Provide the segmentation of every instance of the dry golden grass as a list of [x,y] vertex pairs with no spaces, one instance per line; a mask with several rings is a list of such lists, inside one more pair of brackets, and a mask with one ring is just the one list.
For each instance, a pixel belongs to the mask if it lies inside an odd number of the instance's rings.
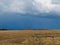
[[58,30],[34,30],[36,31],[30,30],[23,30],[25,31],[19,30],[21,31],[17,30],[15,31],[0,31],[0,45],[60,45],[60,31]]

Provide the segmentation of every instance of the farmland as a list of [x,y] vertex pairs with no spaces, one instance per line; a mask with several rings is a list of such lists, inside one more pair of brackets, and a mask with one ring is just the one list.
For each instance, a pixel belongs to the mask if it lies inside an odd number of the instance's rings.
[[60,45],[60,31],[58,30],[14,30],[16,31],[13,30],[9,31],[11,30],[6,31],[8,30],[4,31],[0,31],[0,45]]

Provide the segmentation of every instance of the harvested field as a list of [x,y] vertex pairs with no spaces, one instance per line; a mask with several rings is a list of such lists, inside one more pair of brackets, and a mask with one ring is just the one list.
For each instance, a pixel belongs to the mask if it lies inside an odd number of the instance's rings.
[[17,30],[13,31],[14,30],[10,31],[11,30],[7,31],[0,31],[0,45],[60,45],[60,31],[58,30],[19,30],[21,31]]

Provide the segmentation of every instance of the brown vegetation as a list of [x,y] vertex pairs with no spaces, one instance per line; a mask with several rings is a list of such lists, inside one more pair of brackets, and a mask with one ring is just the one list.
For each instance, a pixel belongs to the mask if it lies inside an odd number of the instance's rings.
[[58,30],[59,31],[53,30],[55,31],[51,30],[53,31],[49,30],[34,30],[36,31],[30,30],[24,30],[16,31],[18,30],[14,31],[0,31],[0,45],[60,45],[60,31]]

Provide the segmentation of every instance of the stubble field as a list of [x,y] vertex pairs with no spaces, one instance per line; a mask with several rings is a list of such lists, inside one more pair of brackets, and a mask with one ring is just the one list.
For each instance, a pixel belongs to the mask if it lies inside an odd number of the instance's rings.
[[11,30],[13,31],[0,31],[0,45],[60,45],[60,31],[58,30],[19,30],[21,31],[17,30],[15,31]]

